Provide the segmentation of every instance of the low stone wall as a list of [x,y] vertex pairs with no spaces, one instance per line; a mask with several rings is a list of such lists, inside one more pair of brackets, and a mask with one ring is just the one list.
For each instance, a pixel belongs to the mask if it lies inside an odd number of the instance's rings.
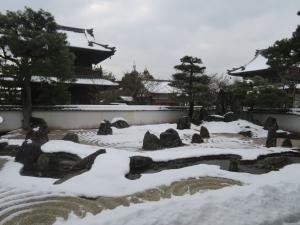
[[[175,123],[179,117],[187,114],[186,108],[182,107],[156,106],[137,106],[113,105],[111,106],[103,105],[97,106],[70,106],[66,107],[62,106],[56,107],[48,107],[38,108],[33,111],[33,116],[45,119],[50,129],[88,129],[97,128],[103,119],[110,120],[116,117],[122,117],[127,120],[129,124],[134,125],[165,123]],[[20,109],[16,108],[2,107],[0,111],[0,115],[4,120],[2,124],[0,124],[0,132],[5,132],[21,128],[22,120],[22,113]]]
[[261,122],[262,123],[264,123],[266,119],[270,116],[276,118],[280,129],[288,131],[300,133],[300,115],[293,114],[287,113],[277,113],[269,112],[265,111],[267,112],[252,112],[253,114],[253,118]]

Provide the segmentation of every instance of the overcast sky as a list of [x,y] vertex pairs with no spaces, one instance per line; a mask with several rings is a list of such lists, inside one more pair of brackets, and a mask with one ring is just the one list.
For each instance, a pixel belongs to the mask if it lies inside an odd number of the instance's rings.
[[25,5],[35,9],[42,8],[52,13],[59,24],[87,28],[94,28],[96,41],[117,47],[116,55],[102,63],[102,67],[121,77],[123,73],[132,69],[133,62],[137,64],[137,69],[141,71],[146,67],[157,78],[168,79],[174,71],[173,66],[177,64],[182,56],[189,55],[200,57],[207,68],[207,73],[225,73],[227,69],[244,64],[252,58],[256,49],[266,48],[276,40],[290,36],[300,22],[300,17],[296,15],[300,8],[300,0],[46,0],[0,0],[1,11],[23,9]]

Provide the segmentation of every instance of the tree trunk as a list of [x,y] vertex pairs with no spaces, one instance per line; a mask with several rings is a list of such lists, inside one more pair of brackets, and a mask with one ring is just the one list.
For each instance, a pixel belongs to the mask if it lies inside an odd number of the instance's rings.
[[192,119],[193,114],[194,110],[194,101],[190,101],[192,102],[189,102],[189,117]]
[[190,73],[189,82],[189,115],[187,115],[191,118],[189,119],[192,119],[194,108],[194,104],[193,89],[193,72],[191,69]]
[[30,77],[25,76],[25,79],[23,83],[22,92],[22,101],[23,119],[22,127],[25,131],[29,130],[30,126],[30,119],[32,115],[32,105],[31,86],[31,77],[29,76]]

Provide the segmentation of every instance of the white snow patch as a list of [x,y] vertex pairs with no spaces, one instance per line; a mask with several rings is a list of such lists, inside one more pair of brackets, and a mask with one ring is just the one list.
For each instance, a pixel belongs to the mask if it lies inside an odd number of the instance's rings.
[[263,137],[267,137],[267,131],[262,128],[264,127],[259,126],[245,120],[236,120],[238,121],[228,122],[204,122],[202,125],[206,127],[209,131],[211,133],[238,133],[241,131],[249,130],[253,132],[254,137],[260,138]]
[[0,124],[3,123],[4,120],[3,117],[0,116]]
[[149,202],[141,204],[131,205],[128,207],[121,206],[113,210],[106,210],[95,216],[90,214],[82,219],[72,214],[67,221],[60,219],[56,221],[55,225],[66,225],[70,224],[75,225],[79,224],[92,225],[100,224],[111,225],[119,224],[126,225],[163,225],[176,224],[181,225],[185,224],[194,225],[212,225],[249,225],[272,224],[282,225],[285,224],[299,224],[300,218],[300,183],[297,172],[300,168],[299,164],[288,166],[277,172],[272,172],[262,175],[248,175],[249,185],[241,186],[233,186],[213,191],[208,191],[196,194],[192,196],[186,195],[156,202]]
[[10,145],[16,145],[21,146],[23,144],[24,140],[25,139],[10,139],[2,138],[1,137],[0,142],[7,142],[9,146]]
[[63,152],[75,154],[82,158],[87,156],[91,154],[100,149],[100,147],[96,146],[87,145],[75,143],[71,141],[57,140],[51,140],[42,145],[41,147],[42,151],[46,153],[61,152]]
[[113,123],[120,120],[123,121],[127,122],[127,120],[122,117],[116,117],[112,119],[111,122],[112,123]]
[[39,131],[40,127],[38,126],[39,127],[34,127],[33,130],[35,132]]

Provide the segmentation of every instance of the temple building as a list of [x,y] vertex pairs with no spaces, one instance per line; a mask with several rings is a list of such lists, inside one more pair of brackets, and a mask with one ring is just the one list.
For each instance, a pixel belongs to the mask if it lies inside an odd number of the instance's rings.
[[271,69],[269,65],[267,65],[267,59],[263,56],[259,50],[257,50],[254,57],[247,63],[241,66],[227,70],[228,74],[232,76],[239,77],[246,79],[252,78],[256,76],[260,76],[266,79],[267,79],[273,83],[276,82],[280,82],[279,76],[278,76],[276,72]]
[[142,81],[144,88],[144,92],[138,97],[144,100],[147,104],[160,105],[175,105],[177,104],[174,94],[175,96],[178,91],[178,90],[170,85],[171,82],[166,80],[146,80]]
[[[118,87],[118,83],[104,78],[103,75],[102,68],[94,66],[111,57],[115,54],[117,48],[104,44],[97,43],[94,36],[93,29],[87,29],[64,26],[58,25],[58,31],[66,34],[70,50],[75,55],[74,68],[74,80],[63,83],[68,87],[68,96],[67,104],[98,104],[96,96],[97,92]],[[9,83],[10,79],[6,79],[7,82],[2,82],[2,86],[0,92],[8,93],[6,99],[3,94],[0,99],[0,104],[14,104],[20,102],[20,88],[15,88]],[[46,79],[43,77],[38,75],[32,77],[32,96],[43,96],[43,91],[46,87],[51,89],[51,83],[57,82],[56,77],[50,77]],[[46,98],[40,97],[42,98],[35,97],[32,102],[37,105],[44,104],[51,104]],[[16,100],[12,100],[14,96]]]
[[289,73],[285,75],[289,79],[293,80],[294,84],[292,85],[283,84],[281,79],[278,73],[271,68],[267,63],[267,59],[262,55],[260,50],[257,50],[253,59],[252,58],[249,62],[242,66],[227,70],[228,75],[237,77],[241,77],[245,80],[251,79],[256,76],[259,76],[264,78],[270,82],[270,84],[276,84],[280,89],[284,89],[293,100],[293,107],[300,107],[300,68],[295,68],[289,69]]

